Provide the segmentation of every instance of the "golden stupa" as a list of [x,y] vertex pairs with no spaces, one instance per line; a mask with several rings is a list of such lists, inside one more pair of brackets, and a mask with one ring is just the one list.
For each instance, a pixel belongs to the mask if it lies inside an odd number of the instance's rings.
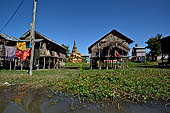
[[76,41],[74,39],[74,45],[72,51],[72,53],[70,53],[69,58],[69,60],[67,61],[74,63],[81,63],[82,62],[82,58],[80,53],[78,51],[76,45]]

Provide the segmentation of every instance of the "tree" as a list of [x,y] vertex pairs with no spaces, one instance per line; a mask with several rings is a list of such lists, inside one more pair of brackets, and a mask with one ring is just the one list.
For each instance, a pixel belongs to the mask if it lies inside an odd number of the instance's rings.
[[70,50],[69,51],[69,46],[62,44],[63,47],[66,48],[66,57],[68,57]]
[[149,55],[152,57],[152,61],[157,61],[157,55],[158,57],[161,53],[161,44],[160,40],[162,37],[162,35],[161,34],[157,34],[156,37],[154,37],[148,38],[150,39],[146,42],[145,42],[148,46],[146,48],[150,49]]

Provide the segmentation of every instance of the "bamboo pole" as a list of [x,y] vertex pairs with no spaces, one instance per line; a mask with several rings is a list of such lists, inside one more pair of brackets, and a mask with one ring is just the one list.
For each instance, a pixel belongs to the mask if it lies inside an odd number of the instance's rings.
[[30,30],[31,40],[32,48],[31,53],[30,66],[30,68],[29,75],[32,76],[33,63],[34,49],[35,41],[34,43],[35,37],[35,20],[36,10],[37,0],[34,0],[34,5],[33,14],[33,18],[31,26],[31,32]]

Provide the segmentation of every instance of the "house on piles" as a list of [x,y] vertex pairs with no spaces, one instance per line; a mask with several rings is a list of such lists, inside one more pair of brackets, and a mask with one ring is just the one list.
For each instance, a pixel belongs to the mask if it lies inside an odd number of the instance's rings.
[[[65,48],[59,44],[47,37],[43,35],[36,31],[35,32],[35,45],[34,49],[35,47],[34,54],[34,67],[37,67],[37,69],[41,68],[44,69],[49,68],[47,69],[56,68],[60,68],[64,67],[65,63],[66,49],[67,48]],[[27,41],[29,44],[30,38],[31,40],[30,34],[30,30],[27,32],[19,38],[22,42],[23,39],[23,41]]]
[[[170,36],[168,36],[161,39],[160,42],[161,42],[161,52],[162,52],[162,58],[161,59],[162,60],[162,63],[159,63],[160,66],[169,66],[170,63],[170,49],[169,49],[170,48]],[[168,56],[168,57],[167,57]],[[167,58],[166,57],[167,57]]]
[[90,46],[89,45],[88,51],[91,56],[90,59],[91,69],[96,68],[100,68],[98,69],[105,68],[107,69],[112,68],[116,68],[120,65],[121,67],[124,67],[124,65],[122,66],[122,63],[123,65],[125,61],[128,61],[128,56],[130,49],[128,46],[129,44],[133,43],[133,40],[132,40],[126,36],[116,30],[113,30],[107,34],[97,41]]
[[[9,67],[9,64],[11,67],[11,62],[10,64],[11,59],[10,61],[6,59],[8,58],[5,57],[7,54],[5,50],[6,47],[16,48],[16,44],[18,40],[17,38],[11,36],[1,33],[0,34],[0,66],[1,68],[4,67],[2,68]],[[9,58],[12,59],[14,58]]]
[[146,58],[146,47],[139,47],[139,46],[137,43],[134,48],[133,46],[132,53],[132,59],[131,60],[135,62],[144,62]]

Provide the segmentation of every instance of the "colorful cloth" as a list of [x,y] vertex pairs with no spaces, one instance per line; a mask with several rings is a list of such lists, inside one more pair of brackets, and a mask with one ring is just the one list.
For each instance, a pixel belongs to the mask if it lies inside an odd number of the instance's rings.
[[21,59],[22,59],[22,63],[23,62],[28,58],[26,57],[31,56],[31,48],[29,48],[28,51],[24,51],[23,56]]
[[22,50],[20,51],[25,51],[26,49],[26,42],[17,42],[17,49]]
[[120,57],[120,53],[119,55],[118,51],[115,50],[114,56],[116,57]]
[[45,51],[42,49],[40,49],[40,56],[45,56]]
[[29,44],[29,48],[32,48],[32,44],[30,42]]
[[54,56],[58,57],[58,56],[57,52],[54,52]]
[[12,59],[16,58],[16,47],[6,46],[5,47],[5,59],[8,60],[14,60]]
[[16,57],[20,59],[23,57],[24,51],[21,51],[17,49],[16,52]]
[[50,51],[48,50],[46,50],[46,56],[51,56]]

